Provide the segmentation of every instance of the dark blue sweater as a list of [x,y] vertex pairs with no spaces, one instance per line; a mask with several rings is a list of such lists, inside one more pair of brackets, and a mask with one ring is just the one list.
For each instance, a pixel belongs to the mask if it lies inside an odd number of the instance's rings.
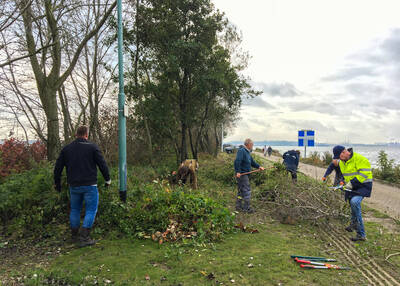
[[299,164],[299,154],[294,150],[290,150],[286,152],[282,155],[284,161],[283,162],[286,167],[287,170],[290,171],[297,171],[297,168]]
[[106,182],[110,180],[109,170],[106,163],[97,145],[82,138],[77,138],[77,139],[63,148],[56,162],[54,170],[54,177],[55,185],[58,186],[61,184],[61,176],[64,166],[66,167],[68,184],[73,187],[80,186],[88,186],[97,184],[97,166],[98,166]]
[[256,163],[250,154],[250,152],[247,148],[243,147],[239,147],[241,148],[238,150],[236,158],[234,162],[235,173],[242,173],[249,172],[251,171],[251,167],[258,168],[260,167],[260,165]]
[[330,175],[333,171],[334,170],[335,170],[337,175],[340,180],[340,181],[344,181],[343,176],[342,174],[339,166],[336,166],[332,163],[334,162],[331,162],[328,167],[323,177],[326,177]]

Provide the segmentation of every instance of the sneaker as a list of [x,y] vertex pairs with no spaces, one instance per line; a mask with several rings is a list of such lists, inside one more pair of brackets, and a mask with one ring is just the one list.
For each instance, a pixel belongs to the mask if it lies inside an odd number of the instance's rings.
[[363,237],[358,234],[356,236],[351,238],[352,241],[366,241],[366,237]]

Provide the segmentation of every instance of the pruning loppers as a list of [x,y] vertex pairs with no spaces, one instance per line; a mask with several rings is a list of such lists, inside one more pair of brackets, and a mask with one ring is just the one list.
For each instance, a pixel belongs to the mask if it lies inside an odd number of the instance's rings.
[[352,190],[346,188],[342,185],[337,185],[339,186],[333,186],[328,188],[331,190],[342,190],[348,192],[352,192]]
[[350,268],[348,267],[344,267],[336,265],[332,265],[332,264],[318,262],[314,261],[306,260],[295,258],[295,261],[298,263],[304,263],[299,266],[303,268],[318,269],[329,269],[346,270],[350,270]]

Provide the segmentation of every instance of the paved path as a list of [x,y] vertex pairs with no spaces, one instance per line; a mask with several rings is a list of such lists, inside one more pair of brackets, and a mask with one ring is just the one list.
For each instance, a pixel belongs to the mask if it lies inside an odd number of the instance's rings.
[[[399,188],[376,182],[373,183],[373,188],[371,197],[363,200],[368,206],[387,214],[396,219],[400,219],[400,190]],[[309,176],[320,181],[324,174],[326,169],[302,163],[299,163],[299,170],[303,173]],[[266,159],[276,162],[276,161],[283,162],[281,157],[272,156],[270,157],[266,157]],[[263,157],[263,154],[258,152],[253,152],[256,154]],[[334,172],[330,175],[334,177]]]

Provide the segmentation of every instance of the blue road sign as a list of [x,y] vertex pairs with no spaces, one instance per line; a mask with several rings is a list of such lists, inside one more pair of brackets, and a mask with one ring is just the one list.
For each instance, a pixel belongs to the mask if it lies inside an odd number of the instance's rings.
[[315,146],[314,138],[315,136],[315,131],[313,130],[299,130],[298,133],[298,146]]

